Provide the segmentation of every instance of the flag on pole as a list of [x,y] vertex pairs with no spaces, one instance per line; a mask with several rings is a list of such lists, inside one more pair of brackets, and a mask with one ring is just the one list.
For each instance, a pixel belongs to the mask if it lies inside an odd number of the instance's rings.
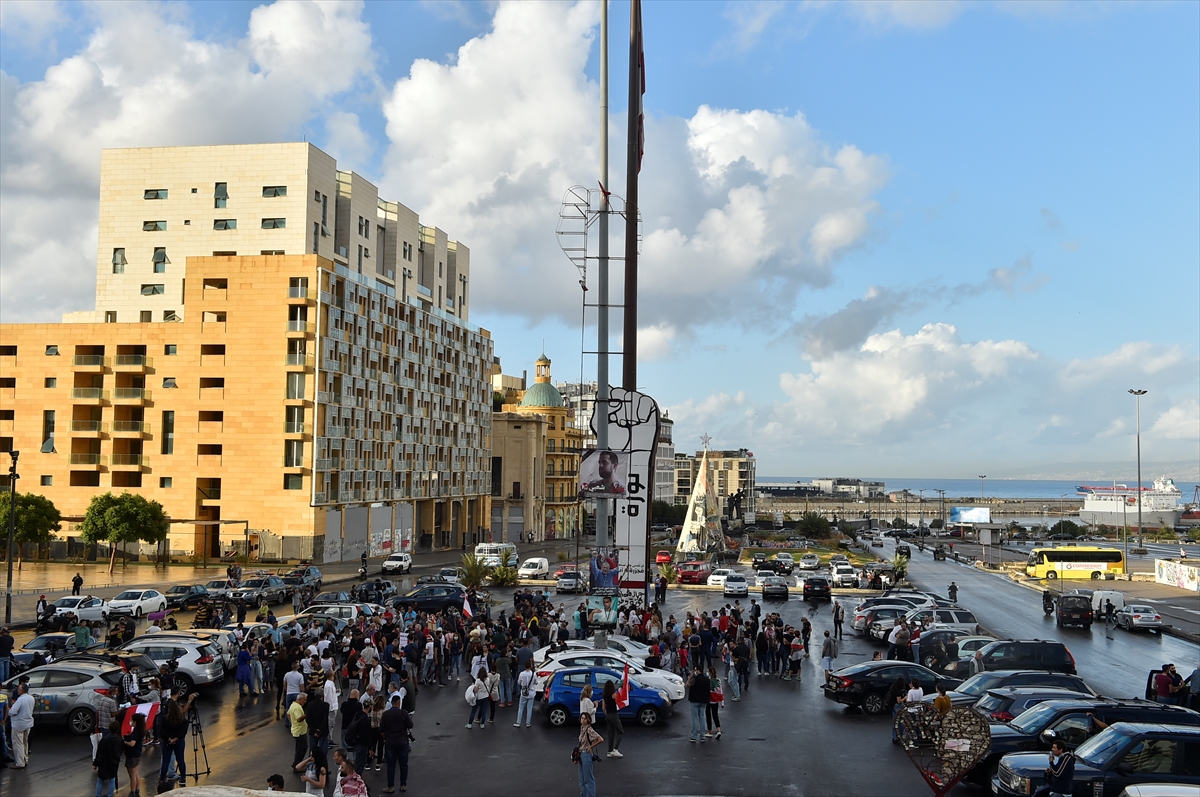
[[630,701],[629,686],[629,665],[625,664],[622,685],[614,694],[614,699],[618,709],[623,709],[628,706]]
[[640,174],[644,152],[644,115],[643,98],[646,90],[645,69],[641,4],[640,0],[633,0],[633,7],[631,12],[633,17],[633,28],[631,32],[631,47],[636,48],[635,60],[637,71],[637,77],[640,89],[636,99],[636,107],[629,110],[632,114],[636,109],[637,119],[637,170]]
[[468,596],[464,595],[463,613],[464,617],[469,619],[473,618],[473,614]]
[[125,711],[121,726],[123,736],[132,733],[133,729],[133,718],[135,714],[142,714],[145,718],[145,723],[147,728],[152,728],[155,720],[159,711],[160,704],[157,702],[138,704],[130,707]]

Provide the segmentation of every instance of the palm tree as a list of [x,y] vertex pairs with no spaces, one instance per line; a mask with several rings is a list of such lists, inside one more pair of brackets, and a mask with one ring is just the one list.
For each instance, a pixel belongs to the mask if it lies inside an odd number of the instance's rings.
[[464,588],[477,590],[481,588],[493,569],[472,553],[462,555],[462,561],[460,582]]

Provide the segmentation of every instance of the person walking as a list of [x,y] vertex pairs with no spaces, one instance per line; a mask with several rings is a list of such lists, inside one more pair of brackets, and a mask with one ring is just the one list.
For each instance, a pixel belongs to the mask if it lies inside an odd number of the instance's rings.
[[704,742],[706,738],[704,734],[707,706],[711,699],[711,683],[709,677],[695,664],[687,684],[687,691],[691,720],[690,742]]
[[[96,774],[97,781],[95,793],[97,797],[115,797],[116,793],[117,779],[124,747],[120,737],[120,721],[115,721],[106,729],[107,733],[98,743],[96,752],[93,758],[93,769]],[[131,785],[131,795],[135,793]]]
[[413,726],[413,722],[409,714],[402,708],[399,693],[391,697],[391,707],[384,712],[380,722],[380,732],[383,738],[387,767],[387,786],[383,791],[391,794],[395,789],[395,771],[398,763],[400,771],[400,792],[407,792],[407,781],[409,773],[409,758],[411,747],[409,732]]
[[592,715],[585,713],[580,714],[580,733],[578,739],[578,756],[580,797],[596,797],[596,784],[593,768],[593,750],[604,741],[603,737],[593,729]]
[[610,680],[605,683],[603,691],[602,702],[605,713],[605,718],[608,734],[608,749],[607,758],[623,758],[619,748],[624,735],[623,727],[619,714],[619,708],[616,701],[616,689],[614,681]]
[[721,730],[719,710],[724,699],[724,695],[721,689],[721,683],[714,668],[710,667],[708,673],[710,684],[710,700],[706,707],[706,717],[707,729],[706,738],[721,739]]
[[293,770],[307,757],[308,743],[308,726],[305,709],[308,698],[308,693],[302,691],[294,699],[287,710],[287,714],[290,724],[290,731],[294,741],[294,755],[292,764]]
[[468,689],[466,697],[471,708],[466,729],[472,729],[477,713],[479,718],[479,725],[481,729],[486,727],[486,719],[485,714],[489,699],[489,694],[486,682],[487,673],[485,667],[481,666],[476,671],[472,685]]
[[580,714],[589,714],[591,719],[592,725],[595,725],[597,711],[593,700],[592,699],[593,689],[590,683],[583,686],[581,691],[580,702]]
[[833,603],[833,610],[834,639],[843,639],[843,626],[845,614],[844,608],[836,599]]
[[[947,596],[952,603],[957,603],[958,592],[958,588],[955,582],[952,581],[947,589]],[[952,542],[950,546],[954,546]]]
[[79,596],[81,593],[81,588],[84,580],[78,571],[72,579],[72,596]]
[[12,734],[12,743],[14,758],[13,769],[24,769],[28,763],[29,748],[28,743],[30,732],[34,724],[34,698],[29,693],[28,683],[21,683],[17,689],[17,696],[9,712],[9,721]]
[[512,727],[520,727],[523,716],[526,727],[531,727],[532,715],[536,694],[533,660],[528,660],[524,669],[517,678],[516,689],[519,698],[517,718]]

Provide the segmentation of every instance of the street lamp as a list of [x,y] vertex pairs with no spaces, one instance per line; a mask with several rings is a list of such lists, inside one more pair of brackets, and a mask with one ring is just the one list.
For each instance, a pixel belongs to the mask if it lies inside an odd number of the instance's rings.
[[944,499],[945,489],[935,489],[935,491],[939,493],[939,518],[941,522],[943,532],[945,528],[944,507]]
[[15,525],[17,502],[18,461],[20,452],[16,450],[10,450],[11,463],[9,471],[10,485],[10,493],[9,524],[7,546],[7,576],[5,598],[5,625],[11,624],[12,608],[12,591]]
[[[1136,413],[1137,481],[1137,516],[1139,539],[1140,546],[1143,531],[1142,522],[1142,490],[1140,444],[1140,398],[1148,392],[1145,390],[1129,389],[1128,392],[1135,397]],[[1126,549],[1128,549],[1128,541],[1126,537]],[[1129,552],[1126,550],[1126,561]]]
[[919,536],[923,535],[924,529],[924,517],[923,496],[923,492],[928,488],[921,488],[919,491],[920,517],[920,521],[918,531]]
[[986,479],[986,475],[979,475],[981,482],[981,503],[985,502],[984,489],[984,480]]

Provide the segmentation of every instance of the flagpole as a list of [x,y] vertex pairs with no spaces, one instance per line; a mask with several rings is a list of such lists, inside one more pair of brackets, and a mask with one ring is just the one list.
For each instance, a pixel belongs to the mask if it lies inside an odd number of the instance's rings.
[[[601,411],[592,413],[596,426],[597,448],[601,450],[608,448],[608,423],[607,402],[609,394],[609,238],[608,98],[608,0],[601,0],[600,89],[600,172],[601,202],[599,217],[597,327],[597,404]],[[609,500],[602,497],[596,501],[596,543],[598,547],[608,546]]]
[[629,391],[637,391],[637,314],[638,246],[637,238],[638,198],[638,176],[641,158],[642,105],[641,101],[643,81],[642,68],[641,0],[631,0],[627,144],[627,164],[624,307],[623,332],[623,387]]

